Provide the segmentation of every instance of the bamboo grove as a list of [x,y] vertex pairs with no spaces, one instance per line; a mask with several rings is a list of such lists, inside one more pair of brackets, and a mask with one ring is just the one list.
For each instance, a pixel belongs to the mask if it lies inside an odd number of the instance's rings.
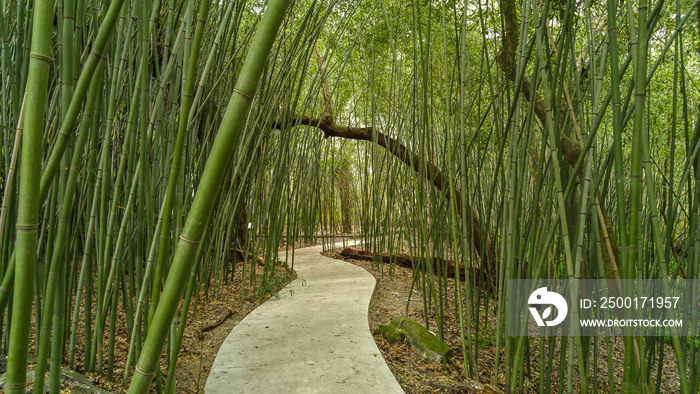
[[[434,321],[441,336],[445,319],[458,319],[466,377],[497,385],[507,391],[568,392],[658,392],[669,367],[683,393],[697,393],[700,387],[698,333],[687,338],[630,337],[620,338],[564,337],[558,340],[506,336],[504,312],[508,278],[700,278],[700,171],[697,165],[700,136],[699,90],[700,12],[697,1],[607,0],[603,2],[563,0],[404,1],[172,0],[4,0],[0,5],[0,125],[2,129],[0,236],[0,351],[8,356],[7,392],[24,392],[29,348],[37,361],[37,370],[50,369],[48,383],[38,373],[33,392],[58,392],[61,365],[96,371],[134,391],[176,391],[175,371],[188,309],[203,289],[216,289],[241,271],[254,292],[284,267],[277,263],[279,245],[288,245],[278,258],[293,262],[293,245],[340,233],[357,233],[373,252],[409,251],[416,258],[414,290],[423,293],[426,325]],[[486,338],[496,344],[495,363],[485,369],[479,366]],[[128,357],[123,365],[114,360],[118,338],[128,342]],[[435,258],[459,263],[451,279],[445,267],[424,264]],[[256,276],[256,255],[265,260],[262,278]],[[612,359],[619,342],[625,357]],[[532,369],[539,378],[531,389]]]

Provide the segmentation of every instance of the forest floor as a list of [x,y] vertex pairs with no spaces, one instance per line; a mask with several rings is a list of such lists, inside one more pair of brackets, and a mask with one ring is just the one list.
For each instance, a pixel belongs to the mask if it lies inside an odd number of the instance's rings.
[[[459,321],[456,317],[454,302],[450,302],[445,308],[443,330],[444,340],[453,350],[453,357],[445,364],[425,359],[408,344],[391,345],[380,335],[374,333],[374,338],[391,370],[406,393],[457,393],[488,392],[473,389],[475,382],[466,378]],[[421,285],[418,281],[410,292],[414,277],[412,269],[399,266],[390,267],[385,264],[374,264],[368,261],[348,259],[333,251],[326,251],[324,255],[341,259],[364,268],[375,276],[378,284],[369,309],[369,324],[372,331],[390,322],[396,316],[406,317],[426,326],[426,321]],[[493,298],[484,297],[479,328],[477,367],[479,382],[492,384],[506,393],[505,379],[504,350],[496,346],[496,333],[497,322],[494,316],[495,304]],[[610,338],[611,346],[610,354],[606,354],[605,338],[598,338],[595,358],[591,356],[591,362],[595,362],[595,376],[589,378],[589,388],[595,385],[598,392],[619,392],[623,373],[624,345],[621,337]],[[540,345],[538,337],[530,337],[529,361],[523,372],[524,384],[523,393],[540,393]],[[555,340],[554,352],[542,358],[543,363],[552,362],[552,374],[545,374],[550,381],[550,389],[543,392],[567,392],[564,372],[569,368],[567,360],[561,358],[560,337]],[[680,383],[674,354],[671,346],[666,344],[660,382],[660,392],[680,392]],[[438,331],[435,312],[431,310],[428,314],[428,328],[434,332]],[[572,392],[579,392],[578,374],[574,365]],[[500,366],[496,384],[494,375],[495,355],[499,352]],[[455,294],[454,279],[448,279],[447,294]],[[608,374],[608,360],[613,365],[613,377]],[[657,372],[658,362],[652,362],[653,370]],[[484,304],[489,309],[488,314],[484,313]],[[650,381],[656,382],[656,375]],[[409,293],[411,298],[407,308]]]
[[[294,279],[295,275],[287,271],[283,265],[277,265],[274,274],[269,276],[266,287],[260,285],[264,267],[256,263],[256,278],[257,286],[251,286],[249,266],[244,281],[243,270],[238,267],[228,281],[221,283],[217,286],[212,283],[208,291],[201,289],[198,298],[194,297],[189,312],[176,370],[176,393],[202,393],[209,372],[221,344],[234,326],[259,305],[266,301]],[[120,296],[117,318],[114,353],[113,379],[93,372],[85,372],[84,347],[84,328],[82,323],[78,325],[75,361],[73,369],[80,374],[84,374],[88,381],[101,389],[115,393],[125,393],[122,384],[130,338],[127,331],[125,314]],[[104,365],[103,372],[107,373],[108,360],[109,316],[103,339]],[[30,337],[30,359],[33,359],[36,351],[33,328]],[[161,356],[161,371],[167,371],[167,351]],[[62,382],[62,392],[72,392],[73,382]],[[201,328],[214,325],[220,320],[224,321],[204,333]],[[84,310],[81,306],[80,323],[84,320],[83,314]],[[164,386],[166,376],[162,376],[161,381]],[[2,366],[0,361],[0,373],[4,372]],[[68,364],[64,364],[64,368],[69,368]],[[45,383],[48,384],[48,372]]]
[[[249,313],[293,280],[295,276],[280,267],[265,287],[252,292],[248,277],[244,280],[241,269],[237,269],[232,280],[220,284],[219,290],[200,291],[199,302],[193,301],[189,312],[176,372],[176,393],[201,393],[219,348],[233,327]],[[455,316],[454,304],[446,306],[443,330],[445,342],[453,348],[453,357],[445,364],[426,360],[407,344],[391,345],[379,335],[373,335],[378,346],[397,380],[407,393],[439,393],[472,392],[474,381],[466,380],[459,321]],[[374,275],[377,281],[377,287],[370,305],[369,324],[372,331],[388,323],[396,316],[407,317],[425,326],[426,322],[421,285],[416,283],[412,292],[413,274],[412,269],[398,266],[377,265],[372,262],[346,259],[328,250],[324,255],[343,259],[365,269]],[[494,367],[497,351],[495,334],[496,320],[493,316],[495,305],[492,299],[486,298],[488,317],[482,312],[478,342],[479,349],[476,368],[480,382],[494,384]],[[618,392],[623,372],[621,366],[624,359],[624,348],[621,338],[611,338],[611,353],[607,354],[601,337],[597,358],[596,386],[599,392]],[[89,372],[84,375],[99,388],[117,393],[125,392],[121,387],[129,341],[123,311],[120,307],[116,335],[114,378],[111,382],[104,376]],[[530,362],[524,372],[524,392],[539,392],[539,340],[530,337]],[[667,345],[662,369],[661,392],[679,392],[680,387],[673,349]],[[551,386],[550,392],[566,392],[566,384],[560,371],[565,371],[568,367],[566,359],[561,359],[558,340],[551,358],[548,354],[544,359],[552,362]],[[500,365],[496,386],[505,391],[505,368],[503,364],[504,351],[501,346],[499,350]],[[83,343],[78,341],[76,348],[75,371],[84,374]],[[436,314],[432,310],[428,315],[428,328],[437,333]],[[207,332],[202,332],[202,328],[223,317],[227,316],[223,322]],[[614,368],[611,387],[607,369],[609,356]],[[454,279],[448,279],[447,292],[454,295]],[[168,369],[165,351],[161,361],[162,371]],[[578,391],[578,375],[574,369],[574,392]],[[262,277],[262,266],[256,265],[257,281]],[[108,343],[108,328],[105,329],[104,345]],[[82,324],[79,324],[78,338],[82,338]],[[409,292],[412,298],[407,309]],[[30,353],[36,352],[32,346]]]

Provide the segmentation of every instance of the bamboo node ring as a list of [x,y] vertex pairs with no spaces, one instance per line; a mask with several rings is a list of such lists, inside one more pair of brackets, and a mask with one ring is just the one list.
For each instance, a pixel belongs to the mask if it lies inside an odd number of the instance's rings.
[[155,372],[151,373],[147,373],[143,371],[137,366],[135,366],[135,370],[142,375],[150,377],[155,377]]
[[26,382],[24,383],[13,384],[6,382],[5,381],[4,387],[7,388],[12,389],[25,388],[26,386]]
[[253,96],[246,92],[240,90],[236,88],[234,88],[233,91],[251,100],[253,100]]
[[182,235],[180,235],[180,239],[188,243],[196,245],[200,243],[202,241],[198,240],[191,240],[187,238],[186,238]]
[[47,62],[45,63],[50,63],[52,62],[52,58],[50,57],[35,53],[30,53],[30,58],[33,58],[37,60]]
[[100,53],[93,51],[91,51],[90,54],[91,56],[95,56],[97,58],[101,60],[105,59],[104,58]]
[[27,225],[17,224],[16,226],[16,230],[19,231],[30,231],[37,230],[39,226],[38,224],[31,224]]

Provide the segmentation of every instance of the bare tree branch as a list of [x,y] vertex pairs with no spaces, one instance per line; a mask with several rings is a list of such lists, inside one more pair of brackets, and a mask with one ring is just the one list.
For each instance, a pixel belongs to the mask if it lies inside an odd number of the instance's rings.
[[[437,189],[446,194],[450,198],[450,189],[441,169],[430,161],[413,152],[402,143],[396,139],[374,130],[370,127],[350,127],[340,126],[324,118],[313,118],[306,116],[298,116],[291,119],[291,125],[304,125],[317,128],[323,132],[324,138],[337,137],[341,138],[374,142],[385,149],[413,170],[418,174],[424,173],[427,180],[431,182]],[[467,205],[467,214],[471,216],[473,244],[483,263],[488,262],[487,267],[488,272],[495,267],[495,256],[491,247],[487,250],[482,249],[482,239],[487,238],[482,232],[478,215],[471,207]],[[274,122],[272,127],[280,130],[284,125],[279,122]],[[455,191],[455,201],[461,201],[461,195],[459,191]],[[463,216],[461,204],[456,204],[459,216]],[[487,258],[481,256],[485,251]]]

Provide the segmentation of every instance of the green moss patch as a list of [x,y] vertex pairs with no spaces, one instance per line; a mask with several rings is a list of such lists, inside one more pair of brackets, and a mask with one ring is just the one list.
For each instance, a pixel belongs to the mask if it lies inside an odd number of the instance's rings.
[[382,336],[391,344],[404,343],[408,343],[424,357],[438,361],[448,360],[452,355],[452,349],[431,332],[415,321],[402,317],[396,317],[387,325],[381,326],[373,332]]

